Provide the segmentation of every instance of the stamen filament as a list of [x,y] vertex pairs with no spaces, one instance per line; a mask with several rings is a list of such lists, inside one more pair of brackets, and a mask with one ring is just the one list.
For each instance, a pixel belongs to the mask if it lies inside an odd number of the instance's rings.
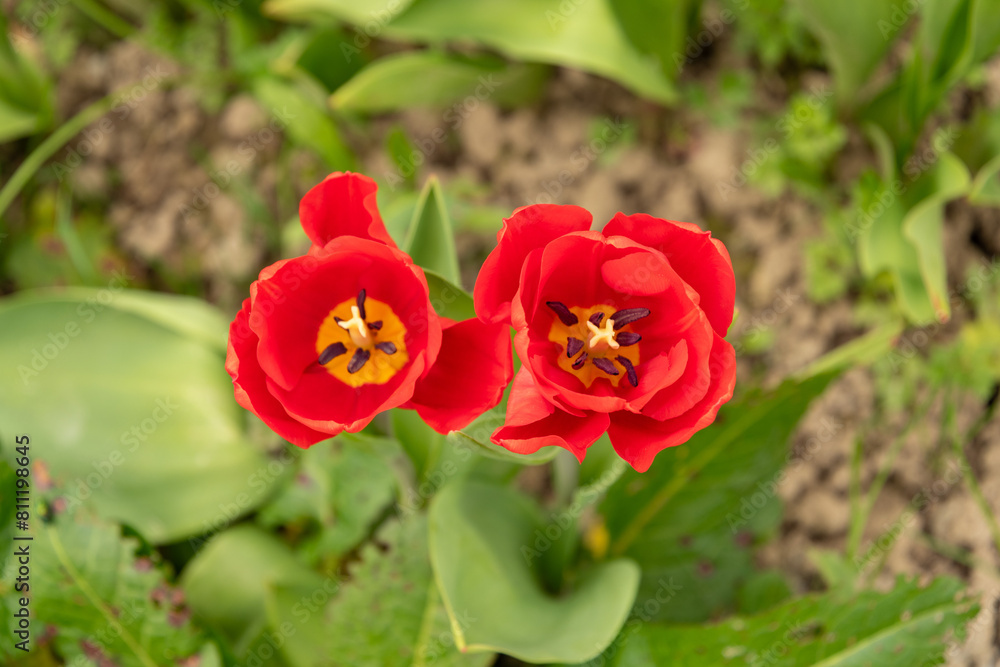
[[351,309],[352,316],[349,320],[337,322],[340,327],[348,331],[354,344],[359,347],[363,347],[367,346],[369,336],[368,335],[367,327],[365,321],[361,315],[358,306],[354,305]]

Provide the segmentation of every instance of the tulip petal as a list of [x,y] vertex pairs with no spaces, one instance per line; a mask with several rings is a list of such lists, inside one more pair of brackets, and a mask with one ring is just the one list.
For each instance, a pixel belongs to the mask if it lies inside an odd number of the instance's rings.
[[721,242],[693,224],[666,220],[643,214],[626,215],[619,212],[603,229],[605,236],[622,236],[662,252],[670,263],[676,273],[700,295],[700,306],[705,312],[714,330],[724,337],[732,321],[735,302],[735,278],[729,253]]
[[531,374],[526,368],[522,368],[515,377],[507,407],[507,420],[505,425],[496,430],[491,438],[493,442],[515,453],[526,454],[533,453],[546,446],[560,446],[573,453],[581,463],[584,459],[587,448],[599,439],[607,429],[610,422],[608,414],[595,412],[584,413],[580,416],[574,416],[557,408],[545,399],[538,390]]
[[434,365],[417,383],[413,398],[402,407],[415,409],[423,420],[438,432],[446,433],[463,428],[480,415],[498,404],[513,375],[513,367],[511,341],[508,326],[486,324],[477,319],[470,319],[458,322],[442,318],[442,337],[441,350]]
[[509,321],[511,313],[511,302],[518,289],[523,264],[529,253],[568,233],[588,230],[592,223],[592,215],[583,208],[567,205],[537,204],[517,209],[510,218],[504,219],[504,226],[497,236],[498,244],[485,261],[474,289],[475,308],[479,317],[485,321],[495,323]]
[[617,453],[638,472],[646,472],[657,454],[664,449],[685,443],[698,431],[713,423],[720,407],[732,397],[735,383],[735,356],[732,347],[720,337],[717,337],[713,352],[711,385],[705,396],[687,411],[676,417],[664,420],[653,419],[645,415],[621,411],[611,416],[611,422],[608,432],[613,446]]
[[279,435],[296,446],[305,448],[336,435],[342,430],[337,424],[324,431],[313,429],[290,416],[278,400],[268,391],[265,373],[256,361],[257,337],[249,327],[250,301],[248,297],[230,327],[230,331],[226,363],[226,370],[233,379],[235,398],[240,405],[256,415]]
[[377,184],[370,177],[350,172],[334,172],[307,192],[300,203],[299,212],[300,221],[307,235],[316,246],[324,246],[334,239],[343,236],[353,236],[376,241],[395,248],[395,244],[389,235],[379,214],[376,199]]

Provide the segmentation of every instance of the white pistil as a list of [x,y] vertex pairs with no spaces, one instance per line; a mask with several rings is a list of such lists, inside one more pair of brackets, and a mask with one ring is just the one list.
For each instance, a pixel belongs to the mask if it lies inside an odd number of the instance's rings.
[[595,349],[601,344],[605,344],[612,349],[619,349],[620,344],[616,342],[615,338],[614,321],[610,319],[605,319],[603,323],[603,328],[600,328],[592,322],[587,321],[587,327],[593,334],[589,341],[589,345],[590,349]]
[[348,331],[352,341],[357,347],[366,347],[369,337],[365,320],[360,317],[360,312],[358,306],[351,306],[351,319],[338,322],[339,326]]

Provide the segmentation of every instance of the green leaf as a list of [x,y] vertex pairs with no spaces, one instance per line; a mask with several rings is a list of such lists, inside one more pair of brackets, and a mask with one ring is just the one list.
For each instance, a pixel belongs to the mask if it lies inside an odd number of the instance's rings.
[[[547,68],[535,65],[509,64],[498,58],[487,56],[469,57],[437,51],[411,51],[381,58],[366,67],[331,96],[330,103],[334,109],[370,114],[419,107],[444,107],[468,98],[481,102],[512,105],[526,102],[537,96],[548,72]],[[454,109],[444,115],[444,124],[437,130],[442,138],[446,129],[456,127],[461,120],[458,110]]]
[[[35,539],[29,543],[31,555],[31,610],[38,622],[56,627],[55,644],[67,664],[98,662],[94,656],[98,655],[123,667],[151,667],[180,661],[198,652],[205,641],[187,619],[183,605],[174,599],[162,573],[148,557],[137,558],[137,540],[121,538],[117,526],[95,521],[79,522],[62,513],[53,523],[34,522]],[[42,627],[37,627],[34,636],[42,635]]]
[[936,162],[914,180],[906,182],[898,179],[888,186],[874,178],[863,179],[859,187],[859,210],[863,212],[863,224],[858,238],[859,260],[863,272],[870,277],[886,270],[892,275],[900,303],[907,317],[916,324],[947,320],[951,314],[947,292],[942,227],[945,203],[966,193],[970,184],[969,174],[963,163],[950,153],[943,153]]
[[[290,644],[305,644],[299,632],[303,624],[322,616],[321,608],[339,590],[339,580],[324,577],[304,566],[280,540],[252,525],[242,525],[223,532],[210,541],[185,568],[180,581],[195,617],[226,639],[241,662],[254,654],[259,660],[260,646],[269,645],[284,653],[295,648]],[[327,654],[317,650],[324,647],[306,645],[301,648],[312,649],[317,660]],[[300,602],[297,608],[280,604],[291,600]],[[317,663],[296,663],[286,657],[285,663],[292,665]],[[285,639],[281,643],[275,637]]]
[[461,0],[436,0],[413,3],[387,26],[386,37],[433,43],[453,41],[472,41],[497,50],[515,59],[577,68],[614,79],[641,96],[669,104],[677,99],[676,90],[663,75],[654,59],[643,55],[630,43],[615,17],[608,0],[591,0],[581,3],[568,3],[557,0],[480,0],[476,2]]
[[[17,501],[16,478],[14,470],[6,461],[0,460],[0,489],[4,489],[0,497],[0,544],[14,544],[14,525]],[[5,547],[0,556],[0,572],[3,572],[10,553]],[[13,438],[11,438],[12,450],[15,446]],[[16,451],[13,456],[17,457]]]
[[[390,521],[377,535],[375,544],[368,545],[360,552],[360,561],[352,565],[349,572],[350,579],[327,610],[330,655],[338,656],[344,664],[395,666],[430,665],[475,667],[493,664],[494,654],[461,654],[455,648],[448,617],[433,579],[428,553],[426,517],[417,515],[405,521]],[[474,627],[484,621],[471,610],[460,610],[456,627]]]
[[910,18],[895,0],[794,0],[810,30],[816,35],[834,72],[835,88],[839,104],[853,106],[862,100],[858,95]]
[[424,272],[428,283],[430,303],[438,315],[457,321],[475,318],[476,314],[472,295],[434,271],[425,268]]
[[317,91],[310,95],[303,80],[297,86],[274,77],[263,76],[254,81],[253,92],[258,99],[273,115],[272,124],[284,130],[296,144],[314,151],[321,157],[329,169],[345,171],[355,168],[356,161],[350,150],[344,142],[334,121],[326,111],[323,101],[324,95]]
[[[687,61],[685,39],[688,35],[690,25],[695,25],[701,9],[701,0],[678,0],[666,3],[653,0],[614,0],[609,4],[628,38],[641,52],[652,55],[658,59],[661,71],[672,81],[680,75]],[[724,9],[723,21],[730,17],[728,22],[732,21],[732,12]]]
[[411,4],[415,0],[267,0],[264,4],[264,13],[285,20],[296,20],[322,17],[327,19],[331,17],[361,26],[368,24],[363,35],[369,38],[377,36],[388,21]]
[[11,105],[0,99],[0,144],[22,137],[34,134],[42,129],[42,124],[38,115]]
[[859,667],[865,665],[928,665],[943,661],[946,643],[952,636],[963,637],[965,624],[979,611],[977,605],[964,596],[962,583],[943,577],[922,588],[912,581],[898,580],[894,589],[887,593],[868,591],[846,598],[836,593],[801,598],[756,616],[731,619],[715,625],[687,627],[651,623],[637,626],[636,631],[625,639],[624,649],[617,651],[610,665],[670,664],[679,667],[706,667],[766,664],[778,667]]
[[889,353],[893,347],[904,327],[904,322],[895,320],[876,327],[862,335],[836,348],[813,362],[796,376],[801,380],[835,370],[845,370],[851,367],[871,364]]
[[787,440],[811,401],[822,392],[833,376],[826,374],[800,382],[790,381],[768,394],[725,405],[714,424],[695,435],[687,444],[662,451],[645,474],[629,470],[611,487],[599,508],[606,520],[612,556],[628,556],[640,564],[643,574],[638,600],[649,599],[668,581],[682,591],[683,604],[661,604],[651,618],[674,622],[700,622],[733,607],[735,590],[752,569],[751,539],[775,530],[783,512],[776,491],[788,453]]
[[438,179],[432,175],[427,181],[418,200],[403,249],[409,253],[415,263],[424,268],[434,272],[447,281],[455,285],[462,283],[452,227]]
[[505,424],[505,411],[502,407],[493,409],[481,415],[466,427],[449,435],[448,439],[456,443],[470,445],[475,452],[487,458],[522,465],[540,465],[553,460],[562,449],[558,447],[544,447],[531,454],[518,454],[491,442],[491,436],[494,431]]
[[310,556],[311,563],[326,557],[337,558],[353,548],[367,536],[371,527],[396,497],[396,478],[383,457],[376,450],[384,441],[358,436],[340,436],[331,443],[311,448],[301,454],[297,474],[288,476],[285,484],[260,511],[260,522],[269,528],[292,524],[296,532],[306,532],[300,547],[301,552]]
[[[217,346],[225,337],[225,321],[211,308],[198,300],[126,291],[116,281],[104,290],[78,289],[51,292],[23,292],[0,302],[0,433],[30,433],[34,460],[44,466],[70,507],[82,504],[111,519],[128,524],[154,543],[174,541],[227,524],[260,503],[268,485],[254,483],[256,473],[267,470],[268,460],[247,442],[244,433],[245,412],[234,401],[231,381],[224,369],[224,352]],[[4,452],[4,459],[12,461],[12,452]]]
[[[541,589],[535,569],[528,563],[548,548],[543,530],[546,526],[538,509],[526,498],[510,488],[461,479],[445,487],[433,500],[430,512],[430,549],[435,575],[451,619],[456,644],[462,651],[498,651],[529,662],[580,662],[594,657],[610,643],[624,622],[635,595],[639,572],[635,564],[623,558],[597,566],[581,578],[574,592],[554,597]],[[465,617],[474,618],[476,622],[462,622]]]

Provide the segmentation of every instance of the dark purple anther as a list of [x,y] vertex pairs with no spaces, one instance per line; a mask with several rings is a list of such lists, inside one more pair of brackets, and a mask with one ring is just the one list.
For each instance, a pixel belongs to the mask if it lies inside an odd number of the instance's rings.
[[602,371],[610,375],[615,376],[619,375],[619,372],[612,361],[606,358],[601,357],[593,359],[593,364]]
[[616,334],[615,339],[617,343],[622,346],[630,346],[637,343],[642,339],[641,335],[633,332],[623,332]]
[[392,355],[396,353],[397,349],[394,343],[390,342],[379,342],[381,343],[376,343],[375,347],[383,352],[388,355]]
[[567,357],[571,358],[577,354],[584,346],[584,342],[578,338],[569,337],[567,340],[566,349]]
[[626,325],[648,316],[652,313],[648,308],[631,308],[615,312],[610,318],[614,321],[614,329],[617,330]]
[[324,365],[328,363],[333,359],[347,352],[346,346],[342,342],[337,342],[326,347],[320,355],[318,359],[319,364]]
[[623,356],[617,356],[616,359],[626,369],[628,380],[633,387],[637,387],[639,382],[636,370],[630,360]]
[[358,348],[355,352],[347,366],[348,372],[352,374],[358,372],[366,363],[370,357],[370,352],[367,350]]
[[382,319],[371,323],[366,323],[369,329],[374,331],[378,331],[382,328],[383,324]]
[[579,320],[577,316],[571,312],[565,304],[557,301],[549,301],[545,304],[555,312],[564,325],[569,326],[577,324]]
[[366,299],[366,289],[361,289],[357,296],[356,300],[360,318],[363,320],[366,319],[365,301]]
[[596,312],[590,316],[589,321],[596,326],[600,326],[600,324],[604,317],[604,312]]
[[588,357],[588,353],[584,352],[572,365],[573,368],[576,369],[582,368],[586,361]]

